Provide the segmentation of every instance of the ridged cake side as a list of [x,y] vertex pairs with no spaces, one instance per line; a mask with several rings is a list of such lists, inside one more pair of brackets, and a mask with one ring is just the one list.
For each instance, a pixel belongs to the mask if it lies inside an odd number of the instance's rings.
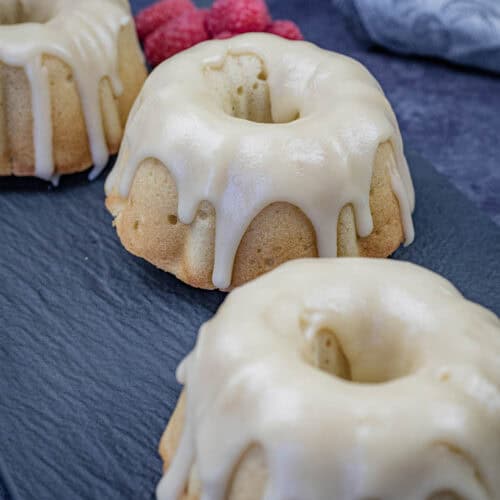
[[[128,198],[113,197],[107,198],[107,206],[115,217],[115,226],[122,243],[128,251],[149,261],[162,270],[173,273],[180,279],[194,286],[213,290],[212,278],[214,259],[216,222],[214,208],[207,202],[202,203],[192,224],[182,224],[178,219],[177,209],[178,201],[176,185],[167,168],[157,160],[149,159],[143,162],[136,173]],[[251,223],[240,242],[233,268],[231,288],[242,284],[292,259],[318,256],[315,231],[311,223],[301,210],[289,203],[277,202],[264,209]],[[391,143],[385,143],[379,146],[376,156],[370,192],[370,205],[374,228],[368,237],[357,237],[355,219],[351,205],[345,206],[341,212],[337,230],[338,256],[356,256],[385,257],[393,253],[404,240],[404,236],[398,201],[392,190],[389,171],[394,160]]]
[[253,33],[226,40],[204,42],[162,63],[150,76],[134,106],[117,163],[106,181],[107,206],[116,218],[115,224],[125,247],[194,286],[225,289],[239,285],[291,259],[312,256],[328,257],[351,255],[382,257],[391,254],[402,241],[409,245],[415,236],[411,216],[414,205],[414,191],[395,114],[376,80],[361,63],[305,42],[290,42],[268,34]]
[[[73,68],[59,56],[43,52],[41,59],[41,73],[46,75],[50,97],[50,119],[42,126],[51,128],[52,144],[53,176],[81,171],[90,167],[94,162],[92,155],[83,102]],[[41,92],[40,88],[32,89],[26,68],[2,62],[0,57],[0,175],[37,176],[36,165],[33,92]],[[121,83],[122,92],[115,92],[109,78],[103,77],[99,83],[99,109],[102,121],[105,144],[109,154],[115,154],[119,148],[129,111],[147,76],[142,55],[138,44],[133,21],[121,27],[117,39],[117,74]]]

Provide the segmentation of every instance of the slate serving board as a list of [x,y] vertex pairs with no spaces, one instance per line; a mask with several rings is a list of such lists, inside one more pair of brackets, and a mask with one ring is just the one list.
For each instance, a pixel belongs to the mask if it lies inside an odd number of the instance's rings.
[[[156,452],[159,437],[175,404],[180,388],[174,378],[175,367],[192,346],[199,326],[214,313],[225,295],[193,289],[125,252],[120,245],[103,204],[103,177],[89,185],[84,174],[64,178],[57,190],[35,179],[0,179],[0,499],[151,499],[160,476],[161,464]],[[466,296],[500,313],[500,230],[417,154],[408,154],[417,193],[416,240],[412,246],[397,251],[396,258],[410,260],[437,271],[453,281]],[[306,27],[314,19],[323,40],[328,36],[328,22],[311,9],[303,13]],[[135,0],[136,9],[150,0]]]
[[[4,179],[0,181],[0,319],[0,498],[23,499],[149,499],[160,476],[161,464],[156,452],[157,443],[180,390],[173,376],[176,365],[192,346],[199,326],[214,313],[225,294],[195,290],[123,250],[111,226],[111,218],[103,206],[103,177],[89,185],[83,175],[63,179],[61,188],[48,190],[45,184],[34,180]],[[418,206],[414,217],[417,237],[414,244],[397,252],[396,258],[410,260],[437,271],[453,281],[466,296],[500,313],[500,230],[417,154],[408,154],[416,189]]]

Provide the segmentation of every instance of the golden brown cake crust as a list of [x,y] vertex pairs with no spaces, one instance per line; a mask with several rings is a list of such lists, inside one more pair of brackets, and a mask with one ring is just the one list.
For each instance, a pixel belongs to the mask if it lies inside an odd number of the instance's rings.
[[[177,192],[174,180],[165,166],[156,159],[146,159],[139,167],[135,176],[127,200],[114,195],[107,198],[106,205],[115,218],[114,223],[122,243],[128,251],[145,259],[161,269],[174,274],[184,282],[200,288],[213,289],[212,276],[214,258],[215,226],[215,215],[213,207],[207,202],[201,203],[194,222],[190,225],[181,224],[177,218]],[[300,209],[288,203],[276,202],[265,208],[250,224],[240,243],[233,266],[231,288],[238,286],[292,259],[317,256],[316,237],[312,224]],[[403,230],[398,201],[392,190],[390,172],[394,156],[391,144],[387,142],[379,146],[375,159],[370,194],[370,204],[374,227],[369,237],[357,238],[353,211],[349,205],[344,207],[339,217],[338,232],[338,256],[351,256],[386,257],[395,251],[404,240]]]
[[179,444],[185,417],[185,393],[182,392],[177,403],[177,405],[171,417],[170,421],[161,438],[159,446],[159,453],[163,461],[163,468],[165,472],[167,470],[174,456]]
[[[91,166],[93,162],[91,157],[86,126],[82,110],[81,101],[71,68],[61,60],[51,55],[43,55],[43,65],[47,68],[50,83],[51,107],[53,130],[53,150],[55,169],[55,174],[67,174],[85,170]],[[24,69],[3,64],[0,60],[0,175],[30,176],[35,174],[35,158],[33,136],[33,121],[30,85]],[[103,79],[100,84],[100,97],[106,140],[110,154],[114,154],[118,151],[128,113],[147,75],[132,22],[122,28],[118,40],[118,68],[124,91],[120,96],[114,96],[108,79]]]
[[[232,476],[228,484],[226,495],[227,500],[257,500],[263,497],[268,478],[268,474],[264,451],[262,447],[256,444],[248,448],[235,465]],[[163,469],[165,473],[172,461],[179,445],[184,426],[186,406],[186,399],[185,392],[182,392],[174,412],[161,438],[158,451],[163,461]],[[192,468],[189,481],[180,500],[198,500],[201,496],[201,490],[196,471],[195,463]]]

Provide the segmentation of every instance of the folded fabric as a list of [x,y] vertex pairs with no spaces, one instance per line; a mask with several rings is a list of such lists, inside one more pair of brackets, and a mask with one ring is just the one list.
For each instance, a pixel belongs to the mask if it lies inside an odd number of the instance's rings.
[[357,34],[373,43],[401,53],[440,57],[454,62],[478,67],[500,73],[500,0],[332,0],[334,5],[350,20]]

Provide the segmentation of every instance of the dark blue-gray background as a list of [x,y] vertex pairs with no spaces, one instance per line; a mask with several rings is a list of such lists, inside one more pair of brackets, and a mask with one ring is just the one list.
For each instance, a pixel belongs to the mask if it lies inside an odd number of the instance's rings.
[[[83,175],[64,178],[59,189],[53,189],[38,181],[2,179],[0,186],[0,498],[27,499],[121,498],[150,499],[162,467],[156,452],[157,443],[180,390],[174,379],[175,366],[192,345],[199,325],[212,315],[224,295],[192,289],[125,252],[119,244],[103,205],[103,178],[89,185]],[[369,52],[355,42],[327,2],[274,1],[270,2],[273,15],[297,19],[307,38],[325,47],[349,53],[366,63],[381,81],[400,118],[408,149],[419,151],[408,155],[417,191],[418,207],[415,216],[417,239],[411,247],[399,251],[397,256],[432,268],[451,280],[469,297],[500,312],[500,231],[489,217],[498,215],[498,136],[500,117],[493,100],[498,97],[498,78],[430,61],[405,59],[380,52]],[[420,157],[427,157],[488,214],[480,211]]]

